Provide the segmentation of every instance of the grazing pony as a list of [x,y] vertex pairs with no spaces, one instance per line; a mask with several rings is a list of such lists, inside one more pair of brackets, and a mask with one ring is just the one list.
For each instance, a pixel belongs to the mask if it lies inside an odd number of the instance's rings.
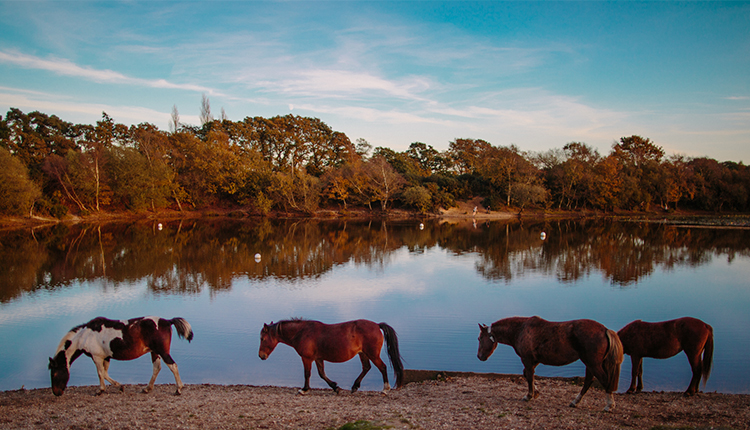
[[98,317],[86,323],[73,328],[61,340],[54,357],[49,359],[49,368],[51,372],[52,391],[57,396],[61,396],[66,388],[70,375],[69,369],[73,362],[83,353],[91,357],[96,366],[100,384],[99,395],[105,391],[105,380],[124,391],[124,387],[108,375],[110,359],[121,360],[131,360],[150,352],[153,364],[153,374],[148,385],[142,392],[147,393],[153,389],[156,378],[161,368],[161,359],[165,362],[174,375],[177,387],[175,395],[180,395],[183,384],[180,378],[177,365],[170,355],[171,326],[174,325],[179,337],[192,341],[193,332],[189,323],[183,318],[166,319],[151,316],[131,319],[126,321],[114,320]]
[[621,365],[623,358],[623,349],[616,333],[595,321],[585,319],[562,322],[550,322],[536,316],[531,317],[512,317],[496,321],[489,327],[480,323],[478,358],[482,361],[486,361],[500,343],[512,346],[524,365],[523,373],[528,383],[528,394],[522,399],[528,401],[538,397],[539,393],[534,382],[534,370],[538,364],[560,366],[572,363],[579,359],[585,364],[586,370],[583,388],[569,406],[576,407],[591,385],[595,376],[600,381],[607,393],[607,404],[604,410],[609,412],[614,406],[614,399],[612,393],[617,390]]
[[711,371],[714,345],[712,326],[698,319],[687,317],[677,319],[653,323],[644,322],[640,320],[633,321],[620,330],[618,334],[622,342],[625,353],[631,356],[632,368],[632,376],[630,386],[626,393],[637,393],[643,390],[643,357],[667,359],[684,350],[692,369],[693,375],[689,385],[684,395],[691,396],[698,392],[699,384],[702,376],[704,387]]
[[386,323],[379,324],[363,319],[330,325],[317,321],[294,319],[264,325],[260,334],[259,358],[266,360],[279,342],[292,346],[302,359],[304,371],[304,385],[298,394],[305,394],[310,390],[309,381],[311,373],[311,366],[314,361],[320,376],[337,394],[341,390],[336,383],[327,377],[324,370],[324,361],[336,363],[346,362],[359,353],[362,364],[362,372],[356,379],[351,389],[352,394],[357,391],[363,378],[371,368],[370,360],[380,371],[384,381],[383,393],[390,391],[386,364],[380,359],[380,352],[385,338],[388,353],[396,378],[396,389],[403,385],[404,370],[399,351],[397,335],[394,329]]

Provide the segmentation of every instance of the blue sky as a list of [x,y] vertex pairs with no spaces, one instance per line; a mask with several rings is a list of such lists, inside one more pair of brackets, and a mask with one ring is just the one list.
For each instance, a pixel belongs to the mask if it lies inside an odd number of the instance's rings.
[[606,155],[618,138],[635,134],[650,138],[670,155],[675,153],[750,163],[750,2],[572,2],[302,1],[294,2],[218,1],[95,2],[77,1],[0,1],[0,115],[13,106],[27,112],[37,110],[76,123],[95,123],[104,110],[118,122],[128,124],[149,122],[167,131],[172,106],[177,106],[182,121],[197,126],[202,94],[209,98],[213,115],[219,118],[222,108],[230,120],[291,114],[319,118],[339,132],[400,151],[418,140],[444,151],[455,138],[481,138],[495,145],[516,145],[523,151],[546,151],[573,141],[585,142]]

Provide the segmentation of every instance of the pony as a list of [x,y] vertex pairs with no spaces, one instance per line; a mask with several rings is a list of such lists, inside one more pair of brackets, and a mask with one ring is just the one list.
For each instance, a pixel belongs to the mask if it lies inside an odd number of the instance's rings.
[[174,375],[177,387],[175,395],[180,395],[183,387],[177,365],[169,353],[172,333],[170,326],[174,325],[180,338],[185,338],[190,342],[193,338],[193,332],[189,323],[183,318],[174,318],[170,320],[152,316],[122,320],[112,320],[102,317],[95,318],[70,330],[61,340],[54,356],[49,358],[52,390],[55,396],[61,396],[66,388],[70,377],[70,366],[82,353],[91,357],[96,367],[100,383],[98,395],[105,392],[105,380],[124,391],[124,387],[108,375],[110,360],[133,360],[150,351],[153,365],[153,373],[147,387],[143,389],[144,394],[150,392],[153,388],[163,360]]
[[698,393],[699,383],[702,377],[704,388],[712,368],[714,343],[712,326],[698,319],[689,317],[685,317],[677,319],[652,323],[636,320],[623,327],[618,333],[624,348],[624,353],[631,356],[632,367],[631,382],[626,393],[640,393],[643,388],[643,357],[666,359],[684,351],[692,369],[693,376],[684,394],[689,397]]
[[534,371],[538,364],[558,366],[567,365],[580,359],[586,367],[583,389],[569,405],[575,408],[591,385],[595,376],[605,388],[607,396],[606,412],[614,408],[613,392],[617,390],[621,364],[623,360],[623,347],[616,333],[596,321],[585,319],[562,322],[549,322],[537,316],[531,317],[514,317],[498,320],[489,327],[483,324],[479,324],[480,329],[478,355],[479,360],[486,361],[500,343],[512,346],[524,365],[523,374],[528,383],[528,392],[522,400],[527,401],[535,399],[539,394],[534,381]]
[[292,319],[264,325],[260,333],[259,357],[263,360],[267,359],[279,342],[291,346],[301,357],[304,370],[304,385],[297,393],[306,394],[310,389],[309,383],[312,363],[315,362],[320,377],[338,394],[341,388],[326,376],[324,369],[324,361],[339,363],[346,362],[358,354],[362,364],[362,371],[355,381],[351,389],[352,394],[358,390],[362,380],[371,368],[371,361],[380,371],[383,378],[383,394],[390,390],[386,365],[379,356],[385,338],[387,346],[387,352],[394,371],[396,388],[403,386],[404,370],[399,351],[397,334],[393,328],[385,323],[377,323],[362,319],[329,325],[318,321]]

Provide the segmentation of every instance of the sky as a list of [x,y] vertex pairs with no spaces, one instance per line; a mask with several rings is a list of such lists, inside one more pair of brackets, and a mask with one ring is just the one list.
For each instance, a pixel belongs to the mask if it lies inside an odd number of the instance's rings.
[[75,123],[95,123],[105,112],[117,122],[129,125],[147,122],[167,131],[174,106],[182,122],[198,126],[202,95],[208,98],[213,116],[235,120],[291,114],[316,118],[353,140],[364,139],[373,145],[404,151],[414,142],[423,142],[442,152],[457,138],[483,139],[497,146],[515,145],[522,151],[538,152],[561,148],[568,142],[584,142],[606,155],[621,137],[637,135],[649,138],[668,154],[750,163],[750,2],[452,1],[148,1],[0,1],[0,116],[13,107],[26,112],[39,111]]

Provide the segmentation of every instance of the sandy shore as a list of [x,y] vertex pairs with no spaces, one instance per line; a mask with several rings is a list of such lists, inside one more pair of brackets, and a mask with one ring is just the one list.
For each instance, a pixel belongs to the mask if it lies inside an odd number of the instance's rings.
[[521,376],[510,375],[490,377],[486,375],[446,377],[408,384],[385,395],[379,392],[366,392],[334,394],[331,390],[314,390],[306,396],[298,395],[297,388],[244,386],[187,385],[182,396],[173,396],[174,384],[158,385],[151,394],[141,394],[142,386],[127,385],[123,394],[111,386],[104,395],[96,396],[97,387],[70,387],[62,397],[54,397],[49,389],[7,391],[0,393],[0,429],[337,429],[342,428],[369,429],[389,428],[398,429],[710,429],[750,429],[750,395],[703,393],[687,399],[680,393],[650,392],[637,395],[617,394],[615,412],[603,412],[605,397],[602,391],[591,389],[577,408],[567,406],[580,389],[574,380],[555,378],[538,378],[539,398],[531,402],[521,401],[527,387]]

